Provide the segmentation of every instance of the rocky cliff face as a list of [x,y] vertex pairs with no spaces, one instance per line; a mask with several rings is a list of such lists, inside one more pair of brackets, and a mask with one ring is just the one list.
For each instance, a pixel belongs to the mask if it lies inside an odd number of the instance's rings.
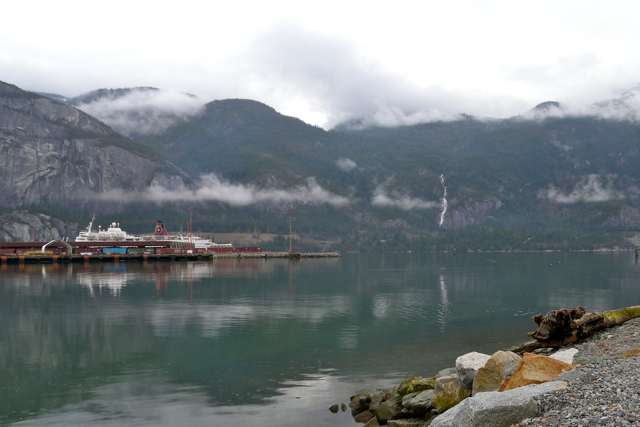
[[603,226],[613,227],[618,228],[636,228],[640,227],[640,209],[626,205],[625,205],[615,214],[611,215],[604,221]]
[[15,211],[10,213],[0,214],[0,241],[5,242],[26,242],[34,240],[40,242],[44,241],[59,240],[66,237],[73,241],[79,232],[79,227],[77,223],[63,221],[44,214],[31,214],[26,211]]
[[140,189],[167,174],[169,168],[161,163],[154,153],[119,135],[103,123],[66,104],[24,91],[14,86],[0,82],[0,208],[14,208],[22,206],[43,206],[59,208],[71,205],[82,206],[95,203],[95,195],[113,189]]
[[460,203],[455,199],[450,202],[450,206],[444,217],[443,227],[459,229],[473,224],[477,224],[481,223],[490,217],[490,213],[498,209],[502,206],[502,202],[497,198],[492,196],[480,201],[474,200],[469,200],[464,203]]

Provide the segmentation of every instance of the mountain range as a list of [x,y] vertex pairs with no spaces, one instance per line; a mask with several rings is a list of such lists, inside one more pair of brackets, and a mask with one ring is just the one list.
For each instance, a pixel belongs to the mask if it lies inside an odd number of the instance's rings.
[[175,228],[184,223],[191,207],[195,228],[206,232],[268,230],[283,235],[288,233],[287,217],[292,217],[299,236],[333,242],[341,250],[431,250],[586,249],[630,245],[630,240],[640,228],[640,126],[635,119],[635,90],[615,100],[577,111],[556,102],[545,102],[517,117],[497,120],[460,115],[456,120],[390,128],[362,126],[363,121],[351,121],[328,131],[282,114],[254,100],[228,99],[205,103],[192,95],[167,93],[155,88],[103,89],[76,98],[27,92],[7,83],[0,83],[0,207],[5,210],[23,209],[84,223],[93,213],[122,223],[129,232],[147,232],[158,215]]

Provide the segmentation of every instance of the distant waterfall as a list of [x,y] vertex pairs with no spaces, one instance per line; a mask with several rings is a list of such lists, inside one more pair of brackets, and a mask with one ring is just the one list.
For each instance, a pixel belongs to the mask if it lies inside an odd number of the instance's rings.
[[440,227],[443,225],[446,211],[447,211],[448,204],[447,197],[447,188],[445,184],[445,179],[444,174],[440,174],[440,180],[443,187],[443,193],[442,211],[440,215],[439,226]]

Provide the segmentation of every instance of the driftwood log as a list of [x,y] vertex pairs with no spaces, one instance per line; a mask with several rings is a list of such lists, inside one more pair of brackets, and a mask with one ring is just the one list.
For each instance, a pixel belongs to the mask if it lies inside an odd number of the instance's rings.
[[542,348],[557,348],[583,340],[597,331],[622,324],[629,320],[640,317],[640,306],[634,306],[621,309],[596,313],[586,313],[585,307],[580,306],[570,309],[552,310],[545,315],[537,314],[531,318],[538,326],[536,331],[527,334],[536,340],[513,350],[515,352],[520,354]]

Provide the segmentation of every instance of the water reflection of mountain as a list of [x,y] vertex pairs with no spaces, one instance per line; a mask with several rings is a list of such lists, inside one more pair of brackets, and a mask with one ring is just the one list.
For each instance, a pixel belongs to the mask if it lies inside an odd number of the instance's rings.
[[636,266],[619,262],[625,258],[533,254],[523,259],[511,254],[428,255],[359,257],[344,260],[291,262],[284,260],[230,260],[200,263],[143,263],[1,266],[0,276],[0,367],[2,374],[0,410],[0,424],[85,402],[103,402],[95,395],[121,389],[139,396],[147,393],[161,405],[174,390],[193,390],[193,398],[209,409],[238,413],[249,404],[263,411],[297,392],[291,389],[316,378],[335,383],[374,376],[430,375],[450,365],[465,351],[492,351],[522,342],[532,324],[528,310],[554,308],[571,301],[600,305],[606,309],[640,302],[640,290],[636,286],[640,272]]
[[[3,386],[0,390],[0,416],[8,416],[10,420],[92,398],[92,390],[118,380],[120,376],[134,372],[157,372],[169,383],[199,386],[216,405],[262,404],[279,395],[287,382],[295,382],[317,373],[319,364],[328,363],[332,358],[329,350],[315,350],[317,336],[332,333],[349,310],[349,299],[338,296],[297,297],[291,294],[288,263],[268,264],[262,270],[257,263],[244,261],[213,266],[206,263],[109,264],[33,265],[4,269],[0,278],[1,317],[3,326],[0,332],[0,367],[3,373]],[[259,280],[246,282],[241,292],[247,292],[246,283],[274,294],[270,296],[249,291],[244,297],[235,296],[238,277],[228,270],[252,276],[260,270]],[[159,298],[157,293],[158,281],[163,281],[168,292]],[[321,363],[300,355],[312,348],[309,353],[321,358]]]
[[218,277],[225,277],[244,278],[273,273],[286,267],[282,262],[272,261],[268,262],[263,259],[224,259],[211,262],[170,262],[96,263],[32,264],[2,264],[0,274],[5,285],[27,288],[34,286],[40,288],[44,285],[61,286],[73,286],[77,284],[84,286],[91,290],[96,287],[99,291],[104,289],[116,294],[129,283],[147,280],[166,283],[170,281],[177,282],[195,281]]

